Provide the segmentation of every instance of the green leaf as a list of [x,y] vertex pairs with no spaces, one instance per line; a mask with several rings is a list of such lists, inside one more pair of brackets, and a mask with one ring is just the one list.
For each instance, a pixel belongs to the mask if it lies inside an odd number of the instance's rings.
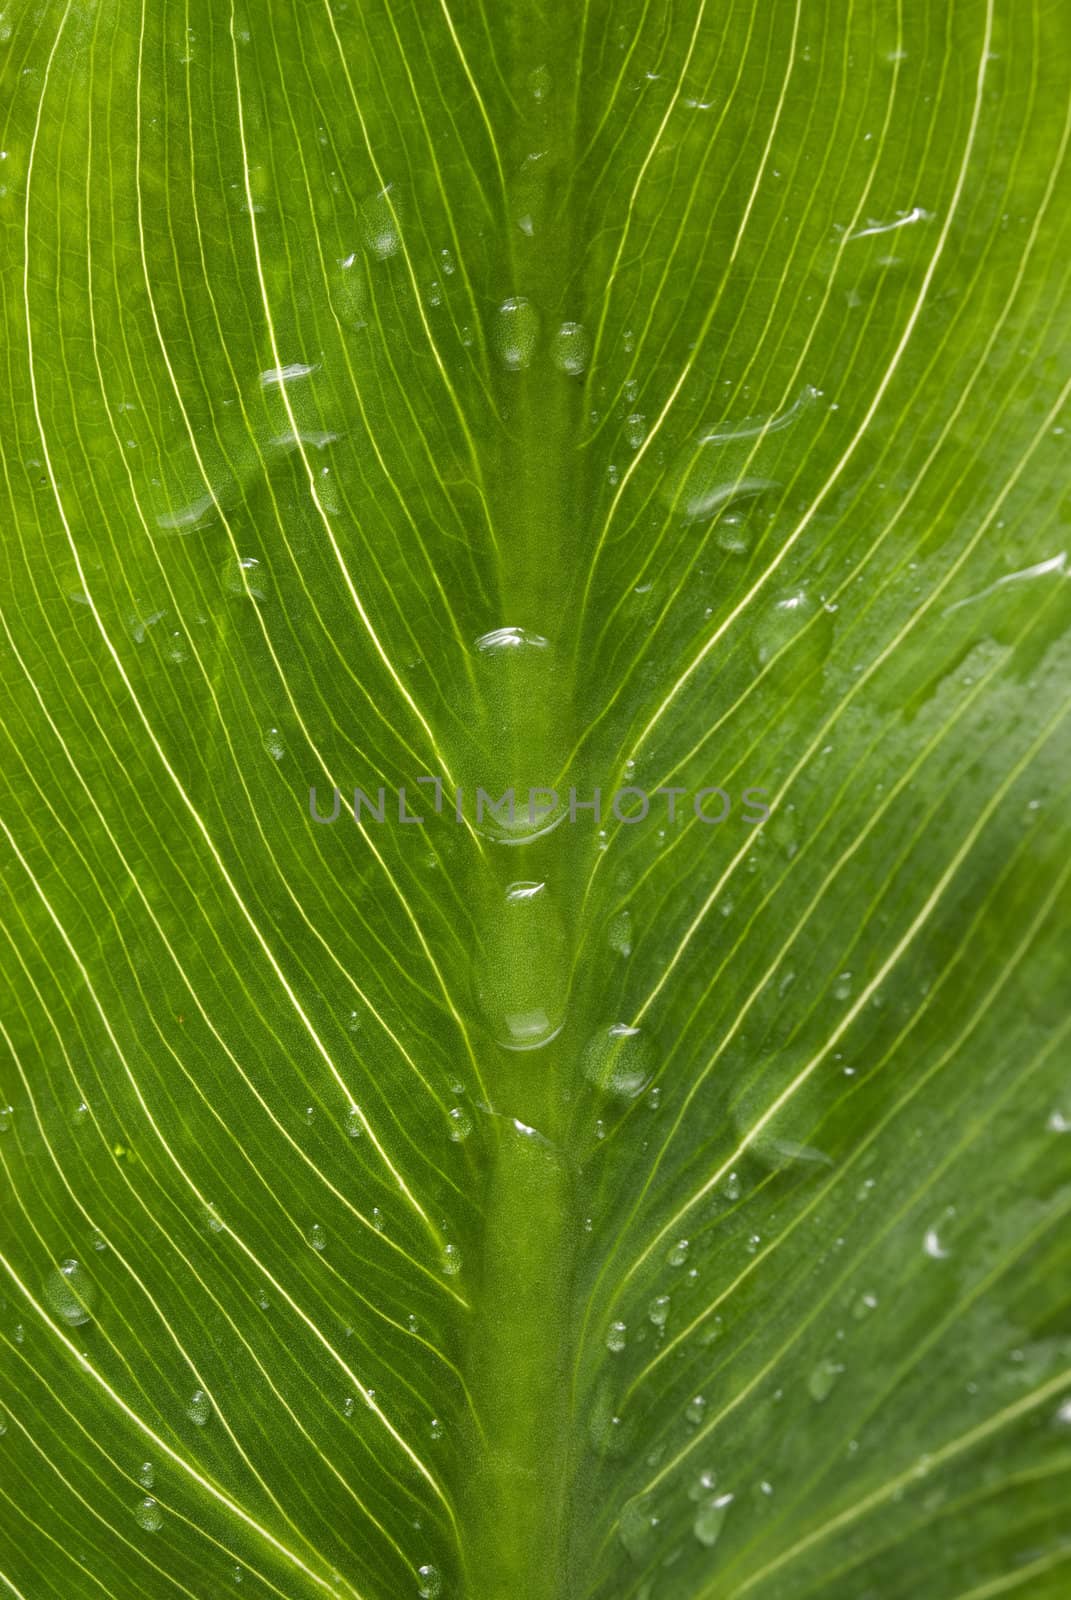
[[1066,997],[1069,605],[1065,419],[1070,18],[1042,0],[623,0],[600,6],[314,0],[299,4],[18,2],[3,15],[4,463],[0,856],[2,862],[0,1574],[14,1600],[244,1597],[481,1600],[1049,1600],[1069,1586],[1071,1085]]

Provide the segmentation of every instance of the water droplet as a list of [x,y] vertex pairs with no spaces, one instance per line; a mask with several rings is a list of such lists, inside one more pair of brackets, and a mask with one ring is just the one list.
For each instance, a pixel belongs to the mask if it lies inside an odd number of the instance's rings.
[[808,1390],[812,1398],[817,1402],[824,1402],[832,1391],[838,1379],[845,1369],[843,1364],[828,1358],[823,1358],[812,1371],[808,1379]]
[[640,1029],[619,1022],[599,1033],[588,1043],[583,1060],[583,1070],[589,1081],[603,1092],[627,1100],[635,1099],[647,1085],[651,1078],[650,1052]]
[[539,335],[539,315],[530,301],[522,297],[514,297],[504,301],[498,310],[493,335],[493,342],[500,361],[510,371],[522,371],[530,367]]
[[453,275],[456,269],[454,259],[451,252],[447,247],[440,250],[440,258],[444,275],[448,276]]
[[391,194],[392,185],[388,185],[377,194],[364,201],[360,207],[360,218],[362,234],[366,248],[377,260],[386,260],[397,254],[401,247],[401,238],[397,213]]
[[625,429],[626,441],[631,449],[638,450],[646,438],[646,421],[644,415],[637,413],[633,413],[626,418]]
[[354,1396],[346,1396],[343,1402],[343,1413],[346,1418],[352,1418],[355,1412],[356,1406],[356,1402]]
[[878,1299],[873,1293],[865,1292],[856,1299],[852,1308],[852,1315],[857,1320],[861,1320],[868,1316],[878,1306]]
[[281,761],[286,753],[285,746],[277,728],[272,727],[265,732],[262,743],[266,753],[276,761]]
[[852,973],[844,972],[837,977],[832,988],[832,994],[834,999],[842,1001],[848,999],[852,992]]
[[156,1532],[161,1528],[163,1519],[161,1510],[156,1500],[146,1495],[135,1508],[135,1520],[142,1529],[149,1532]]
[[76,1259],[67,1259],[49,1273],[44,1284],[45,1298],[50,1309],[57,1318],[69,1327],[81,1326],[91,1320],[100,1294],[83,1266]]
[[318,370],[318,364],[308,364],[295,362],[261,372],[259,380],[261,387],[266,389],[283,387],[309,377]]
[[833,626],[831,615],[803,586],[777,600],[756,626],[751,640],[759,666],[766,666],[798,639],[803,639],[802,649],[793,650],[785,661],[791,663],[794,675],[807,676],[819,666],[828,654],[832,642]]
[[308,1242],[313,1249],[319,1252],[325,1250],[327,1239],[325,1230],[321,1224],[315,1223],[309,1228],[307,1236]]
[[580,323],[568,321],[561,324],[553,338],[551,352],[553,363],[561,372],[571,375],[579,375],[585,371],[591,354],[591,338],[586,328]]
[[612,1353],[619,1353],[625,1349],[627,1341],[627,1324],[622,1321],[613,1321],[606,1335],[606,1347]]
[[668,1320],[671,1302],[670,1296],[665,1293],[654,1298],[650,1303],[648,1310],[648,1315],[650,1322],[660,1329],[664,1328]]
[[442,1592],[442,1580],[440,1572],[433,1564],[423,1564],[418,1570],[419,1587],[418,1592],[421,1600],[437,1600]]
[[454,1106],[448,1114],[450,1120],[449,1137],[453,1142],[460,1143],[467,1139],[472,1132],[473,1127],[472,1120],[464,1108]]
[[929,1228],[924,1235],[923,1247],[926,1255],[935,1260],[947,1259],[950,1253],[942,1244],[936,1228]]
[[652,1511],[649,1496],[636,1496],[628,1501],[621,1510],[618,1526],[618,1534],[621,1543],[631,1558],[637,1562],[642,1561],[649,1555],[654,1542],[659,1519]]
[[717,1542],[721,1533],[730,1507],[734,1498],[732,1494],[723,1494],[704,1501],[697,1511],[692,1525],[694,1536],[700,1544],[707,1548],[712,1548]]
[[781,414],[722,425],[686,445],[670,475],[666,496],[672,508],[690,520],[705,520],[735,500],[754,498],[781,485],[767,474],[766,465],[779,457],[778,441],[766,442],[792,424],[817,396],[817,390],[807,387],[794,404]]
[[155,1480],[155,1470],[152,1461],[146,1461],[139,1466],[137,1473],[137,1477],[139,1484],[147,1490],[151,1490],[154,1486]]
[[462,1264],[461,1254],[458,1245],[449,1243],[444,1246],[441,1256],[441,1268],[445,1276],[455,1276],[459,1274]]
[[193,1393],[187,1406],[187,1416],[198,1426],[205,1426],[211,1417],[211,1403],[205,1392],[201,1389],[197,1389]]
[[682,1238],[673,1245],[667,1255],[667,1261],[670,1266],[677,1267],[684,1265],[688,1257],[690,1246],[689,1240]]
[[475,648],[480,654],[487,655],[500,654],[504,652],[544,650],[549,646],[546,638],[520,627],[508,626],[492,630],[478,637],[475,642]]
[[627,959],[632,953],[633,930],[631,913],[626,909],[616,914],[612,919],[609,926],[608,934],[610,946],[619,954]]
[[7,1105],[0,1108],[0,1134],[8,1132],[12,1124],[14,1113],[12,1105]]
[[698,1394],[688,1404],[685,1409],[685,1416],[688,1423],[693,1426],[699,1426],[703,1421],[707,1407],[707,1402],[704,1396]]
[[345,1119],[346,1132],[350,1138],[360,1138],[363,1134],[363,1123],[360,1111],[356,1105],[351,1105],[347,1111]]
[[565,934],[557,908],[544,883],[523,881],[509,885],[502,900],[488,910],[488,940],[474,968],[477,999],[494,1039],[505,1048],[518,1052],[541,1048],[557,1035],[564,1021],[569,979]]
[[231,557],[227,559],[221,570],[221,577],[224,590],[231,595],[265,602],[269,597],[269,583],[267,572],[256,557]]
[[717,1486],[716,1474],[710,1469],[704,1469],[696,1478],[688,1491],[689,1500],[696,1502],[710,1498]]
[[[915,223],[932,221],[934,214],[916,205],[910,210],[900,214],[890,221],[884,222],[869,221],[865,226],[847,235],[844,242],[850,242],[877,235],[887,234]],[[906,52],[897,52],[895,59],[904,59]]]

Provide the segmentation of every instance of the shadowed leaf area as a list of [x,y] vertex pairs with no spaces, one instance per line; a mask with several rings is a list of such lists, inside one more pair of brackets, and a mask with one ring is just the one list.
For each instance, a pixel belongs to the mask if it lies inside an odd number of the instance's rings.
[[1067,1002],[1071,502],[1066,498],[1071,17],[1047,0],[424,0],[15,1],[0,20],[3,468],[0,496],[0,1592],[24,1600],[760,1600],[1056,1600],[1069,1592],[1071,1064]]

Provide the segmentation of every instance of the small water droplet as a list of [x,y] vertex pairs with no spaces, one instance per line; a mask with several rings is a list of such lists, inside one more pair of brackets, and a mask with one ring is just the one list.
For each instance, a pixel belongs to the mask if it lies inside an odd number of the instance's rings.
[[664,1328],[668,1320],[671,1302],[670,1296],[665,1293],[654,1298],[650,1303],[648,1310],[648,1315],[650,1322],[660,1329]]
[[383,190],[363,202],[360,207],[361,229],[365,245],[373,257],[379,260],[386,260],[397,254],[401,248],[401,237],[397,213],[392,196],[392,185],[387,185]]
[[704,1396],[698,1395],[691,1399],[685,1409],[685,1416],[688,1423],[693,1426],[699,1426],[703,1421],[707,1407],[707,1402]]
[[432,1418],[429,1425],[429,1431],[431,1439],[437,1441],[443,1437],[445,1430],[443,1422],[437,1418]]
[[823,1358],[812,1371],[808,1380],[808,1390],[812,1398],[817,1402],[824,1402],[832,1391],[838,1379],[845,1369],[843,1364],[828,1358]]
[[352,1418],[355,1412],[356,1406],[356,1402],[354,1396],[346,1396],[343,1402],[343,1413],[346,1418]]
[[5,1133],[9,1130],[12,1125],[14,1113],[13,1108],[10,1104],[0,1108],[0,1134]]
[[441,1257],[441,1268],[445,1276],[457,1276],[461,1270],[462,1262],[460,1250],[456,1244],[449,1243],[444,1246]]
[[641,413],[633,413],[626,418],[625,429],[626,441],[631,449],[638,450],[646,438],[646,419]]
[[500,361],[509,371],[520,372],[530,367],[539,335],[540,317],[532,303],[524,297],[513,297],[504,301],[498,310],[493,335],[493,342]]
[[579,375],[585,371],[591,354],[591,338],[586,328],[580,323],[568,321],[561,324],[553,337],[551,349],[552,361],[559,371],[569,375]]
[[161,1510],[156,1500],[151,1497],[147,1496],[138,1502],[134,1514],[138,1524],[144,1531],[155,1532],[161,1528],[163,1519]]
[[613,1321],[610,1326],[606,1336],[606,1347],[612,1353],[619,1353],[625,1349],[627,1341],[627,1324],[622,1321]]
[[286,753],[285,746],[277,728],[272,727],[267,730],[263,737],[263,746],[267,754],[276,761],[282,761]]
[[442,1578],[440,1572],[434,1565],[424,1564],[419,1567],[417,1576],[419,1580],[418,1594],[421,1600],[437,1600],[442,1592]]
[[147,1490],[151,1490],[154,1486],[155,1480],[155,1473],[154,1464],[149,1460],[140,1465],[137,1472],[137,1477],[139,1484]]
[[450,1122],[449,1137],[453,1142],[460,1143],[467,1139],[472,1132],[473,1127],[472,1120],[464,1108],[455,1106],[449,1111],[448,1115]]
[[356,1105],[351,1105],[347,1111],[345,1119],[345,1126],[347,1134],[350,1138],[360,1138],[363,1134],[363,1123],[360,1111]]
[[704,1469],[696,1478],[688,1490],[688,1496],[691,1501],[696,1502],[710,1498],[717,1487],[717,1480],[715,1472],[710,1469]]
[[327,1241],[326,1231],[321,1224],[315,1223],[309,1228],[307,1236],[308,1242],[313,1249],[319,1252],[325,1249]]
[[865,1292],[857,1297],[852,1308],[852,1315],[857,1320],[861,1320],[867,1317],[878,1305],[878,1299],[873,1293]]
[[693,1521],[692,1529],[694,1536],[700,1544],[707,1548],[711,1548],[718,1542],[730,1507],[734,1498],[731,1493],[709,1498],[701,1503]]
[[608,932],[610,947],[626,959],[632,954],[633,940],[633,930],[631,913],[626,908],[616,914],[611,920]]
[[83,1266],[76,1259],[67,1259],[49,1273],[44,1284],[44,1295],[50,1309],[57,1318],[69,1327],[79,1326],[91,1321],[99,1296],[97,1288]]
[[198,1426],[205,1426],[211,1417],[211,1403],[206,1393],[201,1389],[197,1389],[193,1393],[187,1406],[187,1416]]
[[688,1257],[690,1246],[689,1240],[682,1238],[673,1245],[667,1255],[667,1261],[670,1266],[677,1267],[684,1265]]

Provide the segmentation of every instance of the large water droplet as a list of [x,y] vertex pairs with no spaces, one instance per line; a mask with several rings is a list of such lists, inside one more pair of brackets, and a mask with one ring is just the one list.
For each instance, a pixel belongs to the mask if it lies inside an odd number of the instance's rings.
[[82,1265],[76,1259],[67,1259],[49,1273],[44,1284],[45,1298],[50,1309],[57,1318],[69,1327],[79,1326],[91,1321],[99,1296],[99,1291]]
[[599,1034],[589,1042],[583,1060],[583,1070],[588,1080],[603,1092],[627,1100],[635,1099],[643,1091],[651,1077],[650,1051],[640,1029],[618,1022]]
[[759,665],[765,667],[798,639],[801,644],[787,656],[783,665],[790,667],[794,678],[805,678],[818,668],[829,653],[833,636],[832,613],[802,585],[774,602],[756,624],[752,637],[752,645]]
[[563,1024],[568,991],[565,933],[555,905],[544,883],[520,882],[509,886],[502,901],[491,908],[488,919],[488,941],[476,966],[476,991],[482,1012],[496,1041],[512,1051],[541,1048],[555,1036]]
[[497,313],[493,336],[494,347],[502,364],[510,371],[525,371],[531,364],[539,334],[539,315],[530,301],[522,297],[514,297],[503,302]]
[[690,520],[706,520],[734,500],[752,498],[780,486],[768,469],[781,461],[781,441],[769,439],[787,429],[815,399],[818,392],[808,386],[792,406],[779,414],[719,425],[685,447],[670,475],[665,493],[670,506]]
[[222,568],[221,577],[223,588],[230,595],[262,601],[269,599],[270,588],[267,571],[256,557],[231,557],[227,559]]
[[475,649],[483,655],[491,655],[522,650],[545,650],[548,646],[548,640],[542,636],[520,627],[508,626],[492,630],[478,637],[475,642]]
[[327,1236],[324,1228],[320,1223],[315,1223],[310,1226],[307,1236],[309,1244],[314,1250],[321,1252],[326,1248]]
[[619,1518],[618,1531],[620,1542],[632,1559],[638,1562],[649,1556],[655,1542],[659,1519],[652,1511],[650,1497],[636,1496],[624,1504]]

